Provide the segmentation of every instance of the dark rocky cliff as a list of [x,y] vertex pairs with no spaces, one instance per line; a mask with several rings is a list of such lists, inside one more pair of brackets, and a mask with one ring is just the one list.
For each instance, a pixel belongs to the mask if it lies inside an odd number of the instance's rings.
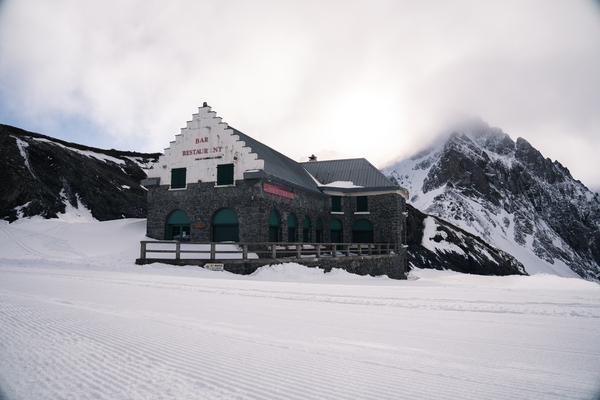
[[66,142],[6,125],[0,125],[0,218],[12,222],[20,216],[26,217],[40,215],[46,218],[55,218],[60,213],[64,213],[67,203],[77,208],[81,204],[91,211],[93,217],[101,221],[122,218],[146,218],[146,190],[139,182],[147,176],[141,166],[157,160],[159,154],[145,154],[141,153],[99,149]]
[[[511,255],[488,244],[479,237],[469,233],[441,219],[421,212],[410,205],[407,205],[408,216],[407,223],[408,262],[410,267],[453,270],[458,272],[482,275],[513,275],[517,274],[526,275],[524,266]],[[426,224],[433,225],[426,230]]]

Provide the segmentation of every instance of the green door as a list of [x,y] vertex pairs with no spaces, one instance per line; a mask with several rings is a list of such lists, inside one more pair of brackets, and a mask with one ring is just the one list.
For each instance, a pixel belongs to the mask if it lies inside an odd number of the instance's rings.
[[239,242],[239,223],[237,215],[234,211],[228,208],[224,208],[216,212],[212,220],[213,240],[215,242],[222,242],[226,241]]
[[272,209],[269,219],[269,242],[278,242],[279,240],[279,218],[276,211]]
[[288,242],[292,243],[297,241],[296,240],[296,220],[295,218],[291,213],[288,219]]
[[309,233],[310,225],[308,217],[305,217],[304,221],[303,222],[303,242],[305,243],[309,242]]
[[320,218],[317,219],[316,228],[316,243],[322,243],[322,222]]
[[370,221],[365,219],[361,219],[356,221],[353,226],[352,231],[353,239],[353,243],[373,243],[373,226]]
[[330,230],[331,242],[334,243],[342,243],[342,224],[340,220],[336,219],[335,219],[331,222],[330,226]]

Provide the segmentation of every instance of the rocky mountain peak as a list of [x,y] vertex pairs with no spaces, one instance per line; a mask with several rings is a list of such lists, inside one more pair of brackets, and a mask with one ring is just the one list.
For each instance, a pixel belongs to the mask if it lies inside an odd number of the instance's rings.
[[411,192],[410,202],[418,209],[449,221],[517,257],[526,267],[529,273],[541,271],[562,273],[567,276],[573,271],[586,279],[600,280],[600,200],[580,182],[573,179],[568,170],[558,162],[546,158],[525,139],[519,137],[515,142],[499,128],[493,128],[477,120],[458,128],[453,129],[445,141],[425,152],[384,169],[384,173]]

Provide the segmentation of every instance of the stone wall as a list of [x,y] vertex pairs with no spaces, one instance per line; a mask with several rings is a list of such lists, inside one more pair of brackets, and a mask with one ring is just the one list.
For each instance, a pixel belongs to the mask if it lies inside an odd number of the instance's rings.
[[339,268],[355,274],[362,275],[379,276],[386,275],[393,279],[406,279],[406,250],[402,249],[400,254],[392,255],[370,256],[338,257],[309,258],[301,259],[296,258],[282,259],[262,259],[240,260],[193,260],[137,259],[136,264],[147,264],[158,262],[176,265],[195,265],[202,266],[208,262],[218,262],[224,264],[224,270],[238,274],[247,275],[253,273],[259,268],[266,265],[274,265],[292,262],[313,268],[319,267],[328,272],[335,268]]
[[230,208],[237,214],[239,221],[239,241],[244,242],[268,242],[269,218],[271,211],[275,209],[280,220],[279,241],[287,241],[289,215],[293,214],[296,220],[296,236],[299,242],[302,238],[302,224],[305,217],[310,220],[309,243],[316,240],[316,219],[321,218],[325,226],[329,208],[329,199],[325,196],[316,196],[294,189],[294,200],[264,192],[262,188],[263,181],[286,190],[292,191],[291,187],[272,182],[267,179],[247,179],[234,182],[235,185],[219,187],[212,182],[188,184],[186,189],[172,190],[166,185],[148,187],[148,210],[147,237],[163,240],[165,236],[165,226],[169,215],[173,210],[181,209],[190,217],[191,241],[200,242],[210,242],[212,238],[211,221],[216,212],[223,208]]
[[[198,242],[212,242],[211,221],[216,212],[223,208],[230,208],[237,214],[239,221],[239,242],[269,242],[269,217],[272,210],[277,212],[280,223],[278,242],[288,242],[288,222],[290,214],[294,216],[296,221],[296,241],[301,243],[303,236],[303,221],[306,216],[309,221],[309,235],[308,242],[316,242],[316,224],[319,217],[322,222],[322,242],[327,243],[331,241],[329,228],[332,220],[339,219],[342,223],[343,233],[342,242],[352,242],[352,227],[357,220],[368,219],[374,227],[374,242],[401,244],[405,217],[402,212],[405,208],[404,197],[391,193],[368,196],[368,213],[356,213],[356,196],[342,196],[342,213],[331,214],[331,198],[325,195],[317,196],[262,178],[236,181],[232,186],[215,186],[215,182],[189,183],[185,189],[169,189],[169,185],[150,186],[148,193],[148,210],[147,237],[165,240],[165,225],[170,213],[178,209],[184,211],[190,219],[191,241]],[[294,200],[264,192],[262,188],[262,183],[268,183],[283,189],[294,192]]]
[[368,213],[357,212],[357,196],[342,196],[342,214],[338,213],[328,215],[326,227],[329,227],[330,222],[334,219],[339,219],[342,223],[343,235],[342,242],[352,242],[352,228],[355,222],[361,219],[366,219],[372,223],[374,230],[374,243],[390,243],[401,244],[406,242],[403,239],[403,227],[406,220],[405,213],[405,200],[401,195],[393,193],[385,193],[387,194],[368,195]]

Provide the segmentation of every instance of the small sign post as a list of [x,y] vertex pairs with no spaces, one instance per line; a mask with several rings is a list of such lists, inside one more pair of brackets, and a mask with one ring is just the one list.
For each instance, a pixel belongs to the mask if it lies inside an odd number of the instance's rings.
[[207,263],[202,266],[206,269],[216,271],[223,271],[224,269],[224,264],[222,263]]

